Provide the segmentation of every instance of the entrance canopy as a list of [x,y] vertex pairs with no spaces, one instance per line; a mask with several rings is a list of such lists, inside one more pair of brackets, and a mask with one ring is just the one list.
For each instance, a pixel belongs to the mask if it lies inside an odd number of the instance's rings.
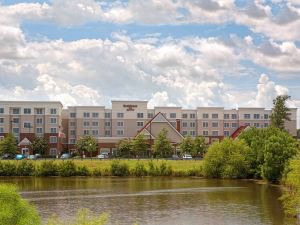
[[26,137],[20,142],[19,142],[18,146],[28,146],[32,144]]

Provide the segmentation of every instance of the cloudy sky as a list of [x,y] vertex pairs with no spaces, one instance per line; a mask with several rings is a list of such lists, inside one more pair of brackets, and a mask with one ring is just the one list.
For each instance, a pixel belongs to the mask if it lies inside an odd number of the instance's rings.
[[288,94],[293,98],[288,104],[292,107],[300,107],[300,0],[136,0],[56,0],[44,1],[0,0],[0,100],[59,100],[65,105],[102,105],[109,106],[112,99],[149,100],[149,106],[158,105],[176,105],[188,108],[200,106],[223,106],[227,108],[246,106],[271,107],[275,95]]

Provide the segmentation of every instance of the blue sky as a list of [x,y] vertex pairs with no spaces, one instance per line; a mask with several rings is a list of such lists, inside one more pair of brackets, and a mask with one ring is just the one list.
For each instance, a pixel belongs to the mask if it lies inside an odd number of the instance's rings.
[[4,99],[59,100],[68,105],[80,104],[89,105],[109,105],[110,99],[138,99],[149,100],[149,105],[181,105],[187,108],[211,105],[229,107],[250,106],[271,107],[273,98],[280,94],[288,94],[292,96],[291,107],[300,107],[299,77],[300,67],[300,4],[295,0],[246,1],[242,0],[192,0],[106,1],[82,0],[22,1],[10,1],[0,0],[0,43],[3,47],[0,51],[0,97]]

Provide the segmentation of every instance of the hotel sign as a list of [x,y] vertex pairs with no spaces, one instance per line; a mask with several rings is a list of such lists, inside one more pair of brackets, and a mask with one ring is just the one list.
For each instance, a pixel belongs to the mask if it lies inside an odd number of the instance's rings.
[[125,110],[130,111],[134,111],[135,109],[136,107],[137,109],[137,105],[128,104],[124,104],[123,107],[128,109]]

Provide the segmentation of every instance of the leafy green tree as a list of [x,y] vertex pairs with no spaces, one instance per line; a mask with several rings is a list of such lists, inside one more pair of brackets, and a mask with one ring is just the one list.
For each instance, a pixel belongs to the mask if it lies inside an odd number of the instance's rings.
[[98,144],[96,139],[91,136],[83,136],[85,137],[81,137],[76,143],[76,148],[81,151],[87,152],[91,155],[89,156],[92,157],[92,153],[97,151],[98,147]]
[[15,186],[6,184],[0,184],[0,224],[3,225],[40,225],[41,223],[40,218],[35,208],[32,206],[18,194]]
[[227,138],[220,142],[216,142],[209,147],[207,152],[204,158],[203,165],[203,172],[205,176],[215,178],[248,178],[249,164],[247,158],[248,152],[251,150],[243,140],[237,140],[239,139],[234,140]]
[[17,142],[16,138],[11,134],[9,134],[1,141],[0,142],[0,153],[1,155],[6,154],[11,154],[15,155],[17,152],[18,151]]
[[173,152],[173,148],[171,143],[167,137],[167,135],[168,131],[166,129],[162,129],[158,135],[155,139],[153,148],[156,156],[165,157],[169,157],[171,156]]
[[48,149],[48,144],[46,140],[42,137],[36,137],[33,141],[31,145],[31,147],[33,151],[34,154],[39,154],[44,155],[45,153]]
[[120,151],[120,155],[122,156],[126,156],[129,157],[132,151],[133,146],[132,145],[132,141],[129,139],[122,139],[124,140],[120,140],[117,145],[117,149]]
[[132,142],[132,146],[131,151],[134,156],[141,156],[142,154],[146,154],[148,146],[143,134],[140,134],[135,137],[135,138]]
[[273,109],[271,117],[271,125],[282,130],[286,129],[285,128],[284,124],[286,120],[290,121],[290,119],[288,115],[289,109],[286,105],[285,106],[286,101],[290,99],[290,96],[286,95],[279,95],[281,96],[277,96],[276,99],[273,100]]
[[207,144],[205,142],[205,138],[202,136],[198,136],[194,139],[193,146],[193,154],[196,155],[200,155],[198,156],[203,157],[206,152],[207,148]]
[[182,154],[185,153],[187,153],[192,154],[194,149],[193,150],[194,144],[194,142],[191,136],[186,136],[182,141],[179,147]]

